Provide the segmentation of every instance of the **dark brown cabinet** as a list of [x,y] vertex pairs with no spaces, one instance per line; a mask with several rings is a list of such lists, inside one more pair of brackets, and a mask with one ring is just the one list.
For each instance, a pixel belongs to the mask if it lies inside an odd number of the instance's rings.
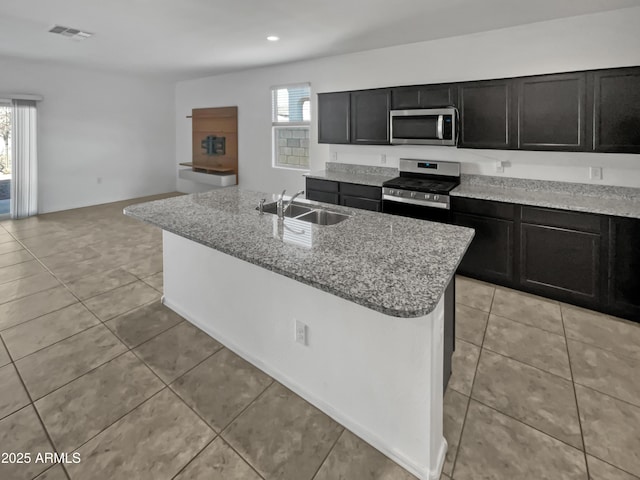
[[307,199],[350,207],[373,211],[381,211],[381,201],[382,191],[381,187],[356,184],[326,180],[311,178],[306,178],[306,195]]
[[339,183],[337,182],[311,178],[306,178],[306,186],[305,191],[307,199],[326,203],[339,204]]
[[350,144],[389,144],[389,109],[409,109],[432,108],[454,105],[459,109],[460,118],[458,146],[462,148],[640,153],[640,67],[620,68],[457,83],[408,86],[322,94],[318,94],[318,143]]
[[593,73],[593,150],[601,152],[640,153],[640,67],[597,71]]
[[457,102],[457,89],[455,84],[443,84],[441,85],[430,85],[407,87],[400,87],[392,89],[392,109],[404,109],[431,108],[449,106],[455,106]]
[[608,282],[609,304],[610,310],[615,314],[629,318],[640,322],[640,220],[628,218],[612,217],[609,221],[610,236],[609,241],[609,269]]
[[340,92],[336,93],[328,93],[318,94],[318,143],[342,144],[346,144],[350,143],[351,107],[351,96],[349,92]]
[[344,206],[363,209],[373,211],[381,211],[381,197],[382,193],[380,187],[347,183],[340,183],[340,204]]
[[501,284],[510,284],[514,279],[514,205],[508,204],[456,197],[451,197],[452,218],[454,224],[475,229],[475,235],[470,246],[459,267],[459,273],[484,280]]
[[602,256],[607,254],[603,247],[602,230],[606,228],[603,217],[597,215],[524,206],[521,211],[520,239],[519,280],[520,285],[529,291],[590,307],[596,307],[602,303]]
[[360,144],[389,144],[389,121],[390,99],[391,95],[389,89],[382,89],[378,90],[370,90],[351,92],[351,143]]
[[517,148],[528,150],[546,150],[585,151],[588,146],[586,131],[587,122],[586,81],[586,74],[582,72],[569,74],[549,75],[522,78],[517,80]]
[[460,274],[603,312],[640,322],[640,220],[561,210],[458,197],[450,197],[453,223],[475,229],[475,236],[458,269]]
[[460,134],[459,147],[476,148],[507,149],[513,147],[512,91],[513,80],[507,79],[464,83],[459,86],[459,95],[458,106],[460,114]]

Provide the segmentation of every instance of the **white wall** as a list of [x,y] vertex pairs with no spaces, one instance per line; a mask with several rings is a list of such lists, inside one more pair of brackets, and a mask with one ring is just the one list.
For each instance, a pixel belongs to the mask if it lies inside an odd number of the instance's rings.
[[39,211],[48,212],[92,205],[175,190],[175,129],[174,90],[173,83],[119,74],[69,68],[64,66],[0,58],[0,92],[41,94],[45,99],[38,106]]
[[[402,85],[485,79],[589,69],[640,65],[640,6],[629,9],[539,23],[482,33],[332,57],[182,82],[176,87],[176,158],[187,162],[191,157],[190,120],[186,119],[192,108],[237,105],[239,109],[239,140],[240,184],[249,189],[275,192],[284,187],[291,190],[304,186],[300,173],[271,168],[270,86],[311,81],[312,93]],[[640,155],[580,153],[580,154],[457,149],[438,147],[394,147],[330,146],[317,144],[316,124],[312,128],[310,152],[312,170],[319,170],[335,154],[340,162],[380,165],[380,154],[387,155],[387,165],[396,167],[399,156],[461,161],[465,173],[496,174],[493,167],[497,159],[510,162],[503,176],[561,180],[588,183],[588,166],[603,166],[603,184],[640,186]],[[189,186],[178,182],[178,190]],[[314,94],[312,109],[316,107]]]

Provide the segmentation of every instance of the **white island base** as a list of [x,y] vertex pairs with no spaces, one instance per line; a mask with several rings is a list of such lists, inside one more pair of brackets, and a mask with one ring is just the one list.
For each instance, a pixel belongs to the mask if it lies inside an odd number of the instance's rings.
[[[443,433],[443,350],[444,304],[442,298],[431,314],[416,318],[400,318],[386,315],[168,232],[164,230],[164,304],[311,403],[419,478],[434,480],[439,479],[447,448]],[[295,341],[295,320],[306,323],[307,345]]]

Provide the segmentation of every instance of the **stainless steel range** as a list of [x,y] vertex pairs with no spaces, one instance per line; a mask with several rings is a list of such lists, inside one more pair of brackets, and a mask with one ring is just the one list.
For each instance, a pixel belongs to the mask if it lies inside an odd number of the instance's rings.
[[435,221],[450,221],[449,213],[450,205],[449,192],[460,183],[460,164],[456,162],[449,162],[408,159],[400,159],[400,176],[388,181],[383,184],[383,212]]

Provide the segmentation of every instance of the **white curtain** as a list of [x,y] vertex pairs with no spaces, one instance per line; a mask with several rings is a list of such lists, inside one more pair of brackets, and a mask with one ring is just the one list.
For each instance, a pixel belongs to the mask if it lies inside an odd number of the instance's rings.
[[12,125],[12,175],[11,192],[12,198],[10,212],[11,218],[18,219],[28,217],[37,214],[37,147],[36,102],[31,100],[13,100]]

